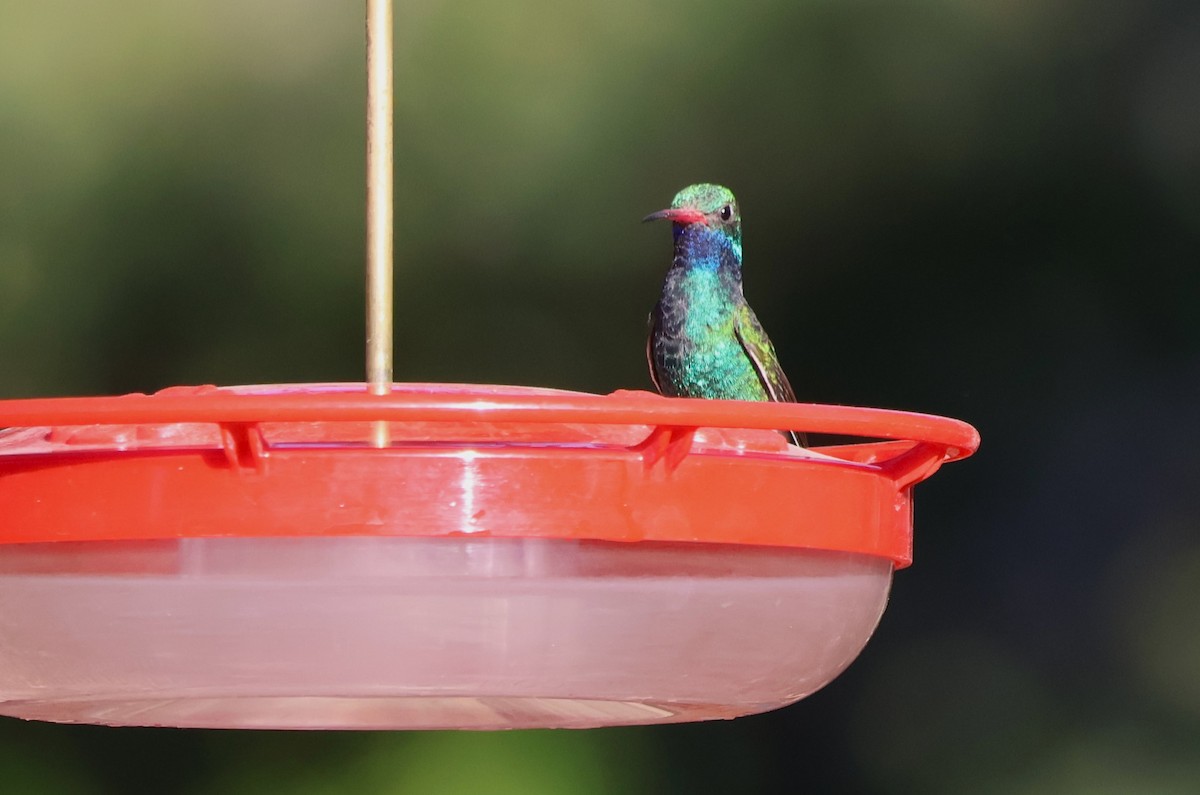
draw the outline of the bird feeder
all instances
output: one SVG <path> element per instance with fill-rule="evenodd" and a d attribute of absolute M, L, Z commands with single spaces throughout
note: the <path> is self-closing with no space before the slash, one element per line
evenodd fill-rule
<path fill-rule="evenodd" d="M 912 488 L 946 462 L 969 456 L 979 444 L 975 429 L 956 420 L 868 408 L 663 398 L 643 391 L 596 395 L 519 387 L 391 383 L 391 18 L 387 0 L 370 0 L 368 10 L 369 155 L 368 382 L 228 388 L 174 387 L 152 395 L 0 401 L 0 638 L 0 714 L 30 719 L 117 725 L 254 728 L 457 728 L 582 727 L 730 718 L 788 705 L 825 685 L 856 657 L 880 620 L 894 571 L 912 561 Z M 850 443 L 803 449 L 786 443 L 778 428 L 853 438 Z"/>

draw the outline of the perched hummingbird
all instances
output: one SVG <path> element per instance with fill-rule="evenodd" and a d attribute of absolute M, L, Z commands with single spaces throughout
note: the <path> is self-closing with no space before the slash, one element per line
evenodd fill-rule
<path fill-rule="evenodd" d="M 778 361 L 773 345 L 744 297 L 742 285 L 742 236 L 740 215 L 732 191 L 715 184 L 696 184 L 679 191 L 669 208 L 647 215 L 644 221 L 666 219 L 673 222 L 674 258 L 666 275 L 660 299 L 651 313 L 647 352 L 651 376 L 658 391 L 665 396 L 756 401 L 796 402 L 794 393 Z M 802 434 L 787 432 L 794 444 L 805 446 Z"/>

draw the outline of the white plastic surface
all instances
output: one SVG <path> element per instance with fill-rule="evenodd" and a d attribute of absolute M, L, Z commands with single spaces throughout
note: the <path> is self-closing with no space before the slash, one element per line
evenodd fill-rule
<path fill-rule="evenodd" d="M 546 539 L 325 537 L 12 545 L 0 547 L 0 714 L 40 720 L 127 725 L 280 728 L 461 728 L 582 727 L 726 718 L 773 709 L 800 699 L 828 683 L 856 657 L 876 626 L 887 599 L 893 566 L 888 559 L 853 554 L 736 546 L 591 542 Z"/>

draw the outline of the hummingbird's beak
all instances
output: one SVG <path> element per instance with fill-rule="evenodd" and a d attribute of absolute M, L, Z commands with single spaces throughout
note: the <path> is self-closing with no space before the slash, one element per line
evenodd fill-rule
<path fill-rule="evenodd" d="M 704 213 L 692 208 L 672 208 L 659 211 L 646 216 L 642 222 L 646 222 L 665 219 L 680 224 L 705 223 L 707 219 Z"/>

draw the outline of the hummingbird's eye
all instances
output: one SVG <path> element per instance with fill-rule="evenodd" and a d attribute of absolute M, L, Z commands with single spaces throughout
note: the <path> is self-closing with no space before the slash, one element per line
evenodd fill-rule
<path fill-rule="evenodd" d="M 734 214 L 734 210 L 732 204 L 725 204 L 719 211 L 719 216 L 722 221 L 727 222 L 731 220 Z"/>

